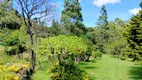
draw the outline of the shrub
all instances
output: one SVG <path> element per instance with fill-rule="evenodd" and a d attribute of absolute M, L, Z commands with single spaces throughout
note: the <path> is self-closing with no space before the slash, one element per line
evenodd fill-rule
<path fill-rule="evenodd" d="M 82 55 L 87 52 L 87 45 L 85 44 L 83 39 L 76 36 L 72 36 L 58 35 L 60 36 L 45 38 L 46 39 L 41 39 L 40 43 L 41 42 L 37 49 L 35 49 L 36 53 L 39 54 L 49 54 L 47 55 L 59 54 L 62 60 L 63 59 L 70 57 L 68 56 L 73 57 L 73 60 L 77 63 L 82 59 L 78 59 L 80 58 L 80 55 Z M 71 56 L 72 55 L 74 56 Z"/>
<path fill-rule="evenodd" d="M 15 55 L 16 54 L 18 50 L 17 46 L 8 46 L 5 48 L 5 52 L 9 55 Z"/>
<path fill-rule="evenodd" d="M 92 51 L 92 56 L 97 59 L 97 58 L 101 58 L 102 56 L 102 52 L 99 50 L 95 51 Z"/>
<path fill-rule="evenodd" d="M 9 71 L 8 67 L 3 65 L 0 65 L 0 72 L 1 76 L 0 74 L 0 80 L 19 80 L 19 77 L 14 74 L 14 73 Z"/>
<path fill-rule="evenodd" d="M 142 65 L 142 60 L 136 60 L 134 64 L 137 65 Z"/>
<path fill-rule="evenodd" d="M 65 61 L 63 62 L 59 65 L 55 65 L 51 70 L 51 72 L 54 74 L 50 77 L 54 80 L 92 80 L 89 75 L 90 74 L 87 74 L 84 70 L 78 69 L 80 68 L 73 63 L 75 62 L 68 60 L 70 61 Z"/>
<path fill-rule="evenodd" d="M 19 34 L 21 34 L 21 31 L 17 30 L 14 31 L 10 33 L 7 33 L 7 37 L 3 38 L 3 43 L 5 47 L 5 52 L 10 55 L 15 55 L 17 53 L 24 53 L 22 52 L 26 51 L 26 49 L 25 45 L 22 44 L 24 44 L 19 38 Z M 22 34 L 22 36 L 23 36 L 23 35 Z"/>
<path fill-rule="evenodd" d="M 30 67 L 29 64 L 25 63 L 24 64 L 22 63 L 18 63 L 12 64 L 12 63 L 8 65 L 0 65 L 0 80 L 20 80 L 20 76 L 22 76 L 15 73 L 17 73 L 21 70 L 28 69 Z"/>

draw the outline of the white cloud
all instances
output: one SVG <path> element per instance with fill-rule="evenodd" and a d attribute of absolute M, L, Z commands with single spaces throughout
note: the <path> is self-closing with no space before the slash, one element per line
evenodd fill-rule
<path fill-rule="evenodd" d="M 139 11 L 141 8 L 135 8 L 128 11 L 132 14 L 135 15 L 139 12 Z"/>
<path fill-rule="evenodd" d="M 107 4 L 111 4 L 120 3 L 122 1 L 118 0 L 94 0 L 93 4 L 99 7 L 101 7 L 103 5 Z"/>
<path fill-rule="evenodd" d="M 81 0 L 78 1 L 81 2 Z"/>

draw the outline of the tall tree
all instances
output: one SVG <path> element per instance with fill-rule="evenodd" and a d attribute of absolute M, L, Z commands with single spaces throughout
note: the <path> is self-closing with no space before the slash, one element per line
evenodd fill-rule
<path fill-rule="evenodd" d="M 98 46 L 101 51 L 105 53 L 103 48 L 106 43 L 108 43 L 109 36 L 108 33 L 108 22 L 107 17 L 108 19 L 107 15 L 107 11 L 104 5 L 103 5 L 100 12 L 101 12 L 101 16 L 99 16 L 99 18 L 96 24 L 97 24 L 97 29 L 94 29 L 98 31 L 95 31 L 94 35 L 95 39 L 94 41 Z"/>
<path fill-rule="evenodd" d="M 37 18 L 41 20 L 46 20 L 50 18 L 51 18 L 52 13 L 51 12 L 53 11 L 53 7 L 54 5 L 50 2 L 53 0 L 14 0 L 15 2 L 14 1 L 15 5 L 13 6 L 18 6 L 20 7 L 16 10 L 20 11 L 18 12 L 22 14 L 23 19 L 26 29 L 26 31 L 30 37 L 30 42 L 32 47 L 34 45 L 34 41 L 33 37 L 34 33 L 32 30 L 34 29 L 34 27 L 32 23 L 32 19 L 35 18 Z M 30 59 L 31 61 L 32 69 L 34 72 L 36 60 L 36 55 L 33 49 L 31 49 L 31 54 Z"/>
<path fill-rule="evenodd" d="M 101 13 L 100 11 L 101 15 L 100 17 L 99 15 L 99 18 L 97 22 L 98 23 L 96 24 L 100 26 L 100 24 L 102 28 L 108 29 L 108 25 L 107 27 L 108 23 L 108 22 L 107 18 L 108 20 L 107 11 L 104 4 L 101 9 Z"/>
<path fill-rule="evenodd" d="M 64 0 L 64 10 L 62 12 L 61 23 L 63 27 L 65 30 L 63 31 L 64 33 L 69 32 L 69 35 L 71 33 L 77 35 L 78 35 L 84 32 L 85 31 L 85 27 L 82 22 L 83 22 L 82 13 L 81 12 L 81 8 L 80 4 L 78 0 Z M 64 32 L 65 31 L 67 32 Z"/>
<path fill-rule="evenodd" d="M 139 13 L 131 18 L 129 27 L 128 28 L 128 34 L 127 34 L 129 50 L 128 49 L 129 53 L 129 57 L 131 55 L 134 59 L 135 60 L 142 60 L 142 10 L 140 10 Z"/>

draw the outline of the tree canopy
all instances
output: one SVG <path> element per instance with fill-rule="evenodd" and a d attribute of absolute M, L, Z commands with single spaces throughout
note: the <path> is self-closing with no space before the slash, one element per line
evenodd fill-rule
<path fill-rule="evenodd" d="M 83 23 L 82 24 L 83 18 L 82 17 L 81 8 L 80 4 L 78 0 L 65 0 L 64 3 L 64 10 L 62 12 L 61 21 L 61 25 L 64 29 L 62 31 L 67 34 L 67 33 L 72 34 L 79 36 L 79 35 L 84 33 L 85 31 L 85 27 Z"/>

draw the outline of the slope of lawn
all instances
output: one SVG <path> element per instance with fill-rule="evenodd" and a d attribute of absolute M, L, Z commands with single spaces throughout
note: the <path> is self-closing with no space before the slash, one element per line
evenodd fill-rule
<path fill-rule="evenodd" d="M 103 55 L 102 59 L 100 60 L 95 61 L 95 60 L 90 61 L 89 63 L 85 62 L 80 63 L 79 66 L 83 68 L 89 73 L 90 73 L 94 80 L 142 80 L 142 67 L 137 65 L 133 65 L 135 64 L 132 62 L 123 61 L 119 59 L 111 57 L 108 55 Z"/>
<path fill-rule="evenodd" d="M 86 72 L 87 72 L 92 76 L 94 80 L 142 80 L 142 67 L 138 65 L 134 65 L 134 63 L 132 62 L 125 61 L 115 58 L 112 57 L 108 55 L 103 55 L 102 59 L 98 60 L 92 60 L 89 62 L 82 62 L 79 64 L 79 68 L 80 66 L 81 68 L 86 70 Z M 48 61 L 44 61 L 42 64 L 42 69 L 38 69 L 38 66 L 35 73 L 34 75 L 33 73 L 32 79 L 35 80 L 51 80 L 50 78 L 51 74 L 50 74 L 48 69 L 50 68 L 49 62 Z"/>

